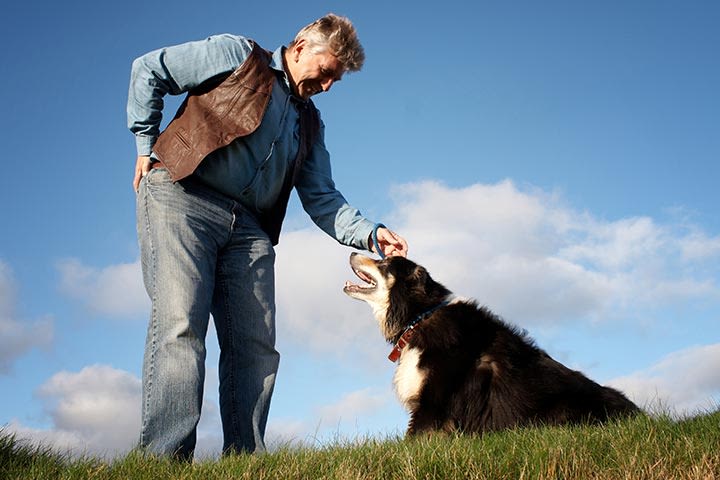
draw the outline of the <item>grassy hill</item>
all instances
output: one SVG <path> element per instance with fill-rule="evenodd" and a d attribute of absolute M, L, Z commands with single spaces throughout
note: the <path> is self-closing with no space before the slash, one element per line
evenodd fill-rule
<path fill-rule="evenodd" d="M 667 417 L 640 417 L 602 426 L 519 429 L 481 436 L 451 436 L 439 435 L 408 440 L 398 438 L 382 440 L 375 439 L 361 440 L 319 448 L 282 448 L 266 455 L 234 455 L 215 461 L 202 461 L 189 464 L 153 458 L 135 453 L 110 463 L 92 458 L 73 459 L 54 453 L 43 447 L 27 445 L 10 435 L 0 433 L 0 478 L 5 479 L 188 479 L 383 479 L 530 479 L 659 479 L 720 479 L 720 410 L 681 421 L 675 421 Z"/>

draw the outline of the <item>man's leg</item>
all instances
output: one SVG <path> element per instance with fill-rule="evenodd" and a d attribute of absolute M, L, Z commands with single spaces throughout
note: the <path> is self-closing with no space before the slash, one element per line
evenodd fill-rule
<path fill-rule="evenodd" d="M 152 312 L 147 334 L 143 367 L 143 390 L 141 446 L 152 453 L 190 459 L 195 448 L 197 424 L 200 416 L 205 370 L 205 342 L 213 289 L 216 257 L 216 242 L 214 238 L 222 221 L 206 200 L 185 189 L 182 185 L 172 183 L 166 170 L 158 169 L 150 172 L 141 183 L 137 201 L 138 233 L 145 286 L 152 302 Z"/>
<path fill-rule="evenodd" d="M 268 237 L 259 227 L 255 218 L 238 205 L 234 210 L 235 220 L 230 241 L 219 253 L 215 292 L 212 311 L 220 346 L 220 404 L 224 435 L 224 452 L 260 452 L 265 450 L 264 437 L 270 403 L 280 356 L 275 348 L 274 268 L 275 253 Z"/>

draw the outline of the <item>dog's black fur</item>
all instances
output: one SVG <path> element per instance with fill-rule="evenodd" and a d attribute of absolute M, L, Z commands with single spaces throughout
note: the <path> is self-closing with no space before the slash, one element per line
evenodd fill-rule
<path fill-rule="evenodd" d="M 402 257 L 390 257 L 379 262 L 355 254 L 350 258 L 354 271 L 370 286 L 346 285 L 345 291 L 348 295 L 367 301 L 373 306 L 381 328 L 388 341 L 394 345 L 411 323 L 426 312 L 432 312 L 417 324 L 407 346 L 403 349 L 395 380 L 396 388 L 409 391 L 398 393 L 410 413 L 408 435 L 431 431 L 478 433 L 528 425 L 552 425 L 570 423 L 596 423 L 641 412 L 638 407 L 617 390 L 599 385 L 579 372 L 567 368 L 536 346 L 528 336 L 475 302 L 454 300 L 445 306 L 432 310 L 453 296 L 446 288 L 432 279 L 424 268 Z M 387 291 L 387 301 L 382 300 L 382 288 Z"/>

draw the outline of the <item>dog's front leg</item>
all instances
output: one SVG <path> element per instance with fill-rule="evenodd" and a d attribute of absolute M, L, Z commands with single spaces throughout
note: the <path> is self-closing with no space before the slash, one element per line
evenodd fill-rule
<path fill-rule="evenodd" d="M 408 437 L 412 436 L 445 430 L 442 418 L 443 414 L 439 411 L 428 406 L 419 406 L 413 411 L 411 413 L 406 434 Z"/>

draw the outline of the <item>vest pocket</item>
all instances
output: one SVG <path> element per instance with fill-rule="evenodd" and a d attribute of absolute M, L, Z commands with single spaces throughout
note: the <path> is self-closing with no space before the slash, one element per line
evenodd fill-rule
<path fill-rule="evenodd" d="M 184 128 L 180 128 L 174 133 L 172 143 L 173 147 L 179 147 L 185 150 L 191 150 L 190 142 L 186 139 L 186 132 Z"/>

